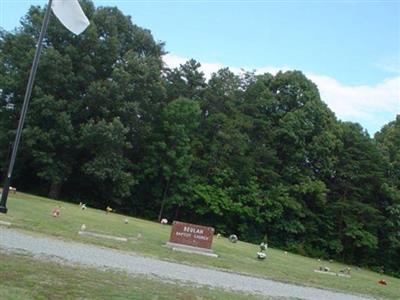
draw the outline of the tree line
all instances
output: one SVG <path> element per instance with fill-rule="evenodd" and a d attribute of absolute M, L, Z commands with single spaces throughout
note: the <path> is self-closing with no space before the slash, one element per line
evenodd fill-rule
<path fill-rule="evenodd" d="M 386 125 L 372 138 L 359 124 L 340 121 L 321 99 L 317 86 L 298 71 L 279 72 L 274 76 L 270 74 L 256 75 L 251 72 L 238 75 L 225 68 L 214 73 L 208 81 L 200 70 L 200 64 L 192 59 L 177 68 L 169 69 L 163 64 L 164 43 L 155 41 L 150 31 L 134 24 L 130 18 L 114 7 L 95 7 L 91 1 L 81 1 L 84 9 L 92 24 L 81 36 L 73 36 L 53 17 L 47 34 L 14 172 L 13 183 L 21 190 L 73 202 L 83 202 L 98 208 L 113 207 L 119 212 L 151 219 L 167 218 L 214 226 L 222 234 L 236 233 L 240 239 L 253 242 L 267 241 L 272 246 L 311 256 L 330 258 L 365 266 L 400 276 L 400 117 Z M 34 50 L 44 13 L 43 7 L 32 6 L 15 31 L 0 31 L 0 177 L 4 178 L 18 120 Z"/>

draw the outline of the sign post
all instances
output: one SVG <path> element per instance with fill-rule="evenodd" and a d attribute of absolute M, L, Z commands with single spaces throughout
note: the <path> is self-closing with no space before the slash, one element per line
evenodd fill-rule
<path fill-rule="evenodd" d="M 174 221 L 171 232 L 169 242 L 166 244 L 174 249 L 172 250 L 179 250 L 187 252 L 191 252 L 209 255 L 210 256 L 216 256 L 211 249 L 214 233 L 215 232 L 214 228 L 182 222 Z"/>

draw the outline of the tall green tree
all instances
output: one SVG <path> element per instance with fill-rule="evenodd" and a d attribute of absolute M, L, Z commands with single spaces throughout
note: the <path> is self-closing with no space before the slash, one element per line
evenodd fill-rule
<path fill-rule="evenodd" d="M 38 186 L 47 186 L 48 193 L 56 198 L 64 185 L 69 197 L 89 198 L 94 197 L 92 190 L 73 190 L 79 186 L 81 167 L 86 162 L 79 153 L 77 138 L 88 123 L 101 121 L 112 122 L 119 116 L 129 131 L 129 142 L 146 140 L 144 127 L 150 128 L 157 108 L 148 109 L 148 103 L 163 102 L 161 79 L 163 45 L 155 42 L 149 31 L 132 24 L 130 17 L 125 16 L 116 8 L 95 8 L 91 1 L 82 1 L 82 6 L 92 25 L 82 34 L 76 37 L 61 25 L 57 19 L 52 18 L 46 37 L 24 133 L 15 174 L 15 181 L 21 188 L 26 187 L 32 188 L 32 181 Z M 15 109 L 1 111 L 5 117 L 1 121 L 4 129 L 1 138 L 6 146 L 11 143 L 17 123 L 37 37 L 40 31 L 44 10 L 39 7 L 31 7 L 27 15 L 22 19 L 20 27 L 14 32 L 1 32 L 1 67 L 4 71 L 0 77 L 2 89 L 1 97 L 3 106 L 8 104 Z M 136 151 L 128 151 L 126 162 L 140 159 Z M 127 72 L 130 76 L 125 76 L 135 93 L 127 93 L 127 83 L 122 78 L 122 72 Z M 3 158 L 7 157 L 8 146 L 2 153 Z M 5 170 L 4 159 L 1 163 L 1 169 Z"/>
<path fill-rule="evenodd" d="M 332 177 L 328 184 L 330 191 L 330 198 L 332 202 L 330 206 L 330 215 L 336 219 L 335 226 L 337 234 L 336 239 L 343 249 L 340 253 L 344 259 L 354 262 L 363 263 L 371 257 L 378 246 L 378 229 L 383 220 L 380 209 L 379 196 L 381 186 L 384 182 L 384 169 L 382 165 L 382 157 L 367 133 L 362 128 L 360 125 L 351 123 L 341 123 L 340 128 L 340 137 L 342 144 L 338 153 L 338 160 Z"/>
<path fill-rule="evenodd" d="M 389 164 L 388 169 L 388 175 L 395 186 L 400 190 L 400 115 L 398 114 L 395 120 L 385 125 L 381 130 L 375 134 L 375 139 L 377 142 L 379 147 Z"/>
<path fill-rule="evenodd" d="M 93 190 L 93 193 L 97 200 L 95 206 L 108 205 L 120 207 L 124 204 L 123 199 L 128 198 L 131 194 L 131 189 L 135 182 L 132 172 L 132 167 L 130 162 L 124 153 L 133 147 L 127 140 L 127 133 L 130 131 L 116 118 L 110 122 L 103 120 L 96 122 L 93 120 L 81 127 L 80 138 L 80 153 L 83 158 L 81 169 L 82 174 L 80 178 L 88 188 Z"/>
<path fill-rule="evenodd" d="M 144 171 L 144 176 L 143 180 L 150 180 L 152 187 L 151 195 L 157 199 L 155 202 L 159 208 L 158 215 L 159 220 L 166 214 L 177 217 L 180 208 L 185 207 L 189 207 L 192 195 L 192 183 L 194 179 L 190 171 L 195 157 L 194 155 L 195 133 L 199 125 L 200 109 L 198 103 L 192 100 L 184 98 L 178 98 L 167 105 L 162 111 L 160 124 L 154 134 L 152 144 L 148 147 L 149 151 L 144 159 L 142 167 Z"/>
<path fill-rule="evenodd" d="M 185 97 L 190 99 L 197 100 L 202 99 L 206 85 L 206 80 L 202 71 L 200 71 L 201 64 L 195 60 L 192 59 L 183 64 L 179 68 L 169 69 L 167 68 L 165 71 L 165 77 L 167 92 L 167 96 L 170 101 L 174 100 L 180 97 Z"/>
<path fill-rule="evenodd" d="M 400 260 L 400 117 L 398 114 L 396 120 L 389 123 L 384 126 L 381 131 L 375 134 L 375 140 L 384 157 L 382 161 L 386 167 L 387 180 L 381 187 L 382 192 L 380 200 L 381 204 L 381 210 L 385 221 L 380 226 L 379 246 L 380 255 L 378 260 L 380 264 L 387 271 L 395 275 L 400 275 L 396 262 Z"/>

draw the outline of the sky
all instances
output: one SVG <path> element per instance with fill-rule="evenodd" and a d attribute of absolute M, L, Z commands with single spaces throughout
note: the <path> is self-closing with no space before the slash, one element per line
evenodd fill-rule
<path fill-rule="evenodd" d="M 372 135 L 388 122 L 393 121 L 400 112 L 400 0 L 381 0 L 377 1 L 365 0 L 298 0 L 246 0 L 163 0 L 94 0 L 95 6 L 116 6 L 125 14 L 131 16 L 134 23 L 151 31 L 155 39 L 166 43 L 165 49 L 168 53 L 163 59 L 169 66 L 176 67 L 192 57 L 202 64 L 202 69 L 207 77 L 222 67 L 230 67 L 235 73 L 243 69 L 260 73 L 269 72 L 274 74 L 279 70 L 300 70 L 318 86 L 322 98 L 341 120 L 358 122 Z M 19 21 L 26 13 L 30 5 L 44 5 L 47 0 L 0 0 L 0 26 L 7 30 L 13 30 L 19 25 Z"/>

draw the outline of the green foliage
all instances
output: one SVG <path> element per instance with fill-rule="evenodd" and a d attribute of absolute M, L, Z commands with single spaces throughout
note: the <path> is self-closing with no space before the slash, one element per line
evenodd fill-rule
<path fill-rule="evenodd" d="M 195 141 L 193 137 L 199 124 L 200 110 L 198 103 L 185 98 L 179 98 L 169 103 L 162 111 L 159 126 L 155 132 L 153 137 L 152 144 L 148 146 L 148 150 L 141 167 L 144 171 L 143 181 L 151 180 L 155 192 L 153 196 L 161 201 L 160 206 L 160 210 L 158 216 L 160 220 L 163 215 L 165 203 L 170 211 L 166 214 L 170 215 L 172 207 L 176 208 L 175 216 L 177 215 L 180 207 L 189 207 L 193 184 L 193 180 L 190 173 L 194 159 L 194 145 Z"/>
<path fill-rule="evenodd" d="M 80 142 L 80 149 L 84 158 L 81 167 L 83 182 L 92 187 L 97 195 L 97 205 L 99 205 L 101 200 L 106 200 L 106 205 L 122 205 L 121 199 L 128 198 L 131 194 L 131 188 L 135 182 L 131 172 L 131 165 L 128 159 L 124 156 L 124 152 L 130 149 L 131 145 L 126 140 L 126 135 L 128 131 L 116 117 L 112 122 L 107 122 L 103 120 L 98 122 L 90 121 L 81 127 Z"/>
<path fill-rule="evenodd" d="M 166 82 L 166 86 L 168 95 L 167 96 L 169 100 L 173 100 L 181 97 L 185 97 L 196 100 L 201 99 L 203 93 L 206 86 L 204 75 L 199 69 L 201 64 L 192 59 L 180 66 L 180 68 L 171 69 L 167 69 L 165 78 Z"/>
<path fill-rule="evenodd" d="M 388 124 L 372 139 L 359 124 L 340 122 L 321 99 L 317 87 L 299 71 L 281 72 L 275 75 L 247 73 L 238 76 L 226 68 L 219 70 L 207 81 L 198 62 L 192 59 L 175 69 L 168 69 L 162 64 L 163 44 L 155 42 L 150 32 L 137 26 L 116 8 L 104 7 L 96 8 L 91 1 L 80 1 L 92 23 L 82 35 L 74 36 L 53 17 L 46 38 L 12 183 L 21 189 L 79 202 L 83 201 L 102 208 L 108 205 L 121 211 L 153 219 L 164 217 L 214 226 L 220 232 L 239 235 L 240 239 L 257 242 L 267 237 L 270 244 L 305 254 L 382 268 L 399 276 L 400 244 L 399 230 L 400 198 L 400 118 Z M 4 175 L 20 112 L 27 79 L 44 12 L 41 7 L 32 7 L 21 22 L 21 26 L 12 32 L 0 31 L 0 176 Z"/>

